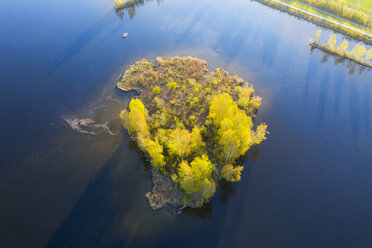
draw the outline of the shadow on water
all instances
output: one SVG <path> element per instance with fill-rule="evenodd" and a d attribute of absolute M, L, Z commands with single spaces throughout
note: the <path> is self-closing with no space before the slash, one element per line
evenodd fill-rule
<path fill-rule="evenodd" d="M 322 120 L 324 115 L 326 102 L 327 102 L 328 91 L 329 85 L 329 72 L 327 71 L 325 71 L 321 80 L 321 86 L 319 98 L 318 103 L 317 126 Z"/>
<path fill-rule="evenodd" d="M 334 114 L 336 115 L 338 114 L 340 109 L 341 97 L 343 92 L 345 81 L 344 75 L 340 74 L 336 76 L 336 79 L 334 89 L 334 96 L 335 94 L 334 101 Z"/>
<path fill-rule="evenodd" d="M 262 55 L 263 53 L 262 62 L 263 64 L 271 67 L 276 57 L 278 49 L 279 41 L 276 35 L 266 35 L 264 39 L 264 43 L 262 47 Z"/>
<path fill-rule="evenodd" d="M 361 116 L 360 109 L 360 94 L 359 94 L 357 86 L 353 84 L 349 85 L 349 106 L 351 126 L 352 131 L 353 135 L 353 142 L 354 146 L 356 146 L 358 138 L 360 125 L 360 120 Z"/>
<path fill-rule="evenodd" d="M 104 165 L 98 174 L 87 187 L 77 202 L 58 229 L 49 241 L 47 247 L 131 247 L 132 243 L 143 242 L 148 242 L 142 237 L 147 235 L 151 237 L 156 232 L 162 232 L 161 226 L 166 225 L 174 218 L 181 218 L 165 208 L 159 211 L 153 211 L 149 206 L 144 194 L 152 188 L 150 169 L 150 163 L 144 159 L 144 155 L 137 147 L 134 142 L 130 140 L 128 134 L 123 134 L 123 142 Z M 196 209 L 185 209 L 181 212 L 186 216 L 194 217 L 201 220 L 210 219 L 212 216 L 212 202 L 200 208 Z M 237 192 L 229 183 L 220 183 L 219 201 L 224 202 Z M 154 228 L 160 229 L 154 232 Z"/>
<path fill-rule="evenodd" d="M 223 203 L 226 203 L 228 199 L 233 197 L 237 192 L 237 190 L 231 183 L 224 181 L 226 180 L 221 180 L 218 185 L 221 190 L 219 194 L 219 201 Z"/>
<path fill-rule="evenodd" d="M 207 219 L 212 217 L 212 203 L 208 203 L 203 206 L 199 208 L 186 208 L 182 210 L 183 213 L 189 216 L 190 216 L 202 219 L 202 220 Z"/>
<path fill-rule="evenodd" d="M 368 89 L 367 90 L 365 86 L 365 89 L 363 91 L 363 104 L 362 104 L 364 107 L 364 117 L 366 130 L 369 131 L 371 127 L 370 123 L 371 113 L 371 109 L 370 104 L 371 100 Z"/>
<path fill-rule="evenodd" d="M 237 191 L 236 184 L 228 182 L 222 179 L 218 183 L 217 191 L 214 197 L 217 198 L 219 202 L 225 204 L 230 198 L 230 200 L 236 195 Z M 203 220 L 208 219 L 212 217 L 213 199 L 212 197 L 212 202 L 207 203 L 203 207 L 199 208 L 186 208 L 182 210 L 183 213 L 189 216 L 195 217 Z M 257 160 L 259 156 L 260 152 L 259 147 L 255 145 L 255 146 L 251 147 L 247 154 L 243 156 L 237 160 L 237 164 L 243 164 L 247 166 L 247 163 L 251 164 Z"/>
<path fill-rule="evenodd" d="M 260 155 L 260 150 L 258 145 L 255 145 L 250 148 L 249 152 L 251 156 L 244 156 L 246 157 L 248 161 L 255 162 L 257 161 Z M 245 164 L 245 160 L 244 163 L 241 164 Z"/>
<path fill-rule="evenodd" d="M 144 162 L 143 166 L 144 170 L 144 172 L 148 172 L 150 171 L 152 167 L 151 164 L 146 157 L 143 151 L 141 151 L 137 144 L 136 144 L 134 140 L 130 139 L 128 142 L 128 149 L 129 149 L 136 152 L 139 158 Z"/>
<path fill-rule="evenodd" d="M 124 141 L 105 164 L 92 182 L 87 187 L 71 211 L 62 224 L 50 240 L 47 247 L 96 247 L 105 244 L 109 244 L 109 247 L 116 247 L 126 242 L 124 235 L 115 236 L 115 231 L 122 225 L 122 221 L 131 209 L 131 206 L 138 194 L 137 184 L 140 184 L 138 188 L 142 189 L 143 185 L 148 186 L 143 172 L 138 173 L 139 164 L 141 162 L 133 151 L 127 150 L 128 146 L 127 142 L 129 138 L 127 134 L 123 134 Z M 143 194 L 140 195 L 144 198 Z"/>
<path fill-rule="evenodd" d="M 153 228 L 164 224 L 167 218 L 177 217 L 177 215 L 170 213 L 164 215 L 167 211 L 166 209 L 155 211 L 151 210 L 144 195 L 151 187 L 150 173 L 149 173 L 151 166 L 137 146 L 134 142 L 130 140 L 128 134 L 123 135 L 123 142 L 104 165 L 93 181 L 89 184 L 77 202 L 56 232 L 49 241 L 47 247 L 95 247 L 99 246 L 114 247 L 130 246 L 134 242 L 138 242 L 137 237 L 153 232 Z M 211 202 L 200 208 L 186 208 L 181 212 L 186 216 L 194 217 L 203 220 L 212 218 L 212 209 L 213 203 Z M 237 193 L 237 190 L 233 184 L 222 181 L 219 184 L 218 196 L 217 201 L 225 203 Z M 257 146 L 252 150 L 253 158 L 247 155 L 239 159 L 241 163 L 250 159 L 256 160 L 259 152 Z"/>
<path fill-rule="evenodd" d="M 326 63 L 328 60 L 330 56 L 331 55 L 327 53 L 325 54 L 324 54 L 321 60 L 321 63 Z"/>
<path fill-rule="evenodd" d="M 369 71 L 372 69 L 370 68 L 359 64 L 355 62 L 339 56 L 340 55 L 331 54 L 325 51 L 312 47 L 311 46 L 310 50 L 312 54 L 314 50 L 320 50 L 320 51 L 325 54 L 322 56 L 321 63 L 326 63 L 329 59 L 331 56 L 334 60 L 334 65 L 342 64 L 343 65 L 348 69 L 348 74 L 351 75 L 358 71 L 359 76 L 360 75 L 365 71 Z"/>
<path fill-rule="evenodd" d="M 318 69 L 317 64 L 318 66 L 318 64 L 313 56 L 309 56 L 309 59 L 307 71 L 305 79 L 304 92 L 304 97 L 305 101 L 302 102 L 306 105 L 308 97 L 310 88 L 310 84 L 313 79 L 314 81 L 314 78 Z M 313 53 L 314 50 L 312 49 L 311 48 L 310 53 Z"/>
<path fill-rule="evenodd" d="M 110 12 L 106 13 L 103 18 L 100 19 L 100 20 L 90 27 L 84 32 L 75 40 L 71 43 L 71 45 L 67 48 L 65 52 L 60 55 L 55 61 L 50 64 L 54 65 L 48 70 L 47 75 L 51 74 L 68 61 L 75 55 L 81 51 L 86 45 L 103 31 L 107 27 L 111 20 L 112 13 Z"/>
<path fill-rule="evenodd" d="M 236 195 L 237 191 L 236 184 L 228 182 L 222 179 L 218 183 L 217 192 L 214 198 L 218 198 L 219 203 L 225 203 Z M 212 202 L 207 203 L 203 207 L 199 208 L 186 208 L 181 211 L 189 216 L 196 217 L 203 220 L 207 219 L 212 217 L 213 199 L 212 197 Z M 259 147 L 255 145 L 255 146 L 251 147 L 247 154 L 241 157 L 237 160 L 237 164 L 245 165 L 254 163 L 258 159 L 260 152 Z"/>

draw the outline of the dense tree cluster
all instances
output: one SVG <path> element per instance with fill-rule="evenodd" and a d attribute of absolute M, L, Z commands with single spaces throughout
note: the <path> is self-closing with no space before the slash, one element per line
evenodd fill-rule
<path fill-rule="evenodd" d="M 129 110 L 125 109 L 120 114 L 124 126 L 136 141 L 139 147 L 148 157 L 151 161 L 152 165 L 171 178 L 175 184 L 185 193 L 185 201 L 193 201 L 201 204 L 213 196 L 216 188 L 216 182 L 222 179 L 231 182 L 239 181 L 243 167 L 236 165 L 236 160 L 245 154 L 251 146 L 258 144 L 265 139 L 267 124 L 261 124 L 254 130 L 252 121 L 261 103 L 261 98 L 254 95 L 253 87 L 236 76 L 231 76 L 221 69 L 217 69 L 213 72 L 207 75 L 207 62 L 189 57 L 183 58 L 157 58 L 156 66 L 145 60 L 138 61 L 127 70 L 118 84 L 119 88 L 126 91 L 135 90 L 140 93 L 139 97 L 130 101 Z"/>

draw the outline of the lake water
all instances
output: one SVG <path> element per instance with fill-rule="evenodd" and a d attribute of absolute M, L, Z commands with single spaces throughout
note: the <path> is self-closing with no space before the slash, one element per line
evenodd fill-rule
<path fill-rule="evenodd" d="M 310 51 L 308 41 L 320 27 L 248 0 L 180 0 L 146 1 L 135 9 L 116 15 L 111 0 L 22 1 L 0 0 L 0 247 L 287 247 L 372 247 L 372 70 L 364 69 L 346 61 L 339 63 L 319 50 Z M 151 167 L 143 158 L 120 125 L 118 114 L 136 93 L 124 93 L 115 88 L 116 81 L 126 67 L 143 58 L 153 62 L 157 56 L 189 56 L 207 60 L 210 70 L 220 67 L 243 78 L 254 85 L 257 94 L 263 97 L 263 103 L 254 123 L 267 122 L 270 133 L 267 140 L 249 152 L 245 159 L 241 182 L 221 186 L 208 205 L 200 209 L 188 209 L 175 215 L 170 208 L 153 212 L 144 194 L 152 189 Z M 328 38 L 329 31 L 323 30 L 324 41 Z M 126 39 L 120 38 L 124 32 L 130 33 Z"/>

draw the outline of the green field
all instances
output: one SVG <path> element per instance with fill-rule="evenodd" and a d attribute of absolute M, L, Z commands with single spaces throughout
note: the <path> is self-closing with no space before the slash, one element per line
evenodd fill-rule
<path fill-rule="evenodd" d="M 366 13 L 371 13 L 372 11 L 372 0 L 347 0 L 347 6 L 351 7 L 352 8 L 356 8 L 361 10 Z M 336 0 L 339 1 L 341 2 L 341 0 Z"/>
<path fill-rule="evenodd" d="M 309 7 L 318 12 L 323 12 L 323 14 L 329 15 L 329 18 L 342 18 L 343 20 L 347 20 L 351 24 L 355 24 L 362 27 L 368 28 L 372 31 L 372 0 L 280 0 L 286 2 L 291 1 L 290 5 L 294 6 L 299 4 L 303 4 L 303 6 L 295 6 L 301 8 L 305 8 Z"/>

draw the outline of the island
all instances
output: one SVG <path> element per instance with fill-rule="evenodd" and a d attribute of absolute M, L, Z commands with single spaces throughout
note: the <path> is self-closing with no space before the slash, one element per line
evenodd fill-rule
<path fill-rule="evenodd" d="M 145 60 L 141 60 L 132 65 L 126 70 L 117 84 L 118 88 L 124 91 L 136 91 L 139 95 L 130 101 L 128 108 L 121 111 L 120 116 L 123 125 L 145 156 L 151 162 L 154 187 L 152 191 L 146 194 L 153 209 L 158 209 L 168 204 L 181 208 L 190 207 L 194 208 L 203 206 L 215 194 L 216 186 L 220 180 L 235 182 L 240 180 L 243 166 L 237 164 L 237 159 L 245 155 L 251 147 L 257 145 L 266 139 L 267 126 L 264 122 L 253 128 L 253 120 L 260 106 L 262 98 L 255 96 L 253 86 L 236 76 L 231 76 L 225 71 L 219 68 L 208 74 L 208 66 L 206 61 L 190 57 L 162 58 L 158 57 L 155 65 Z"/>

